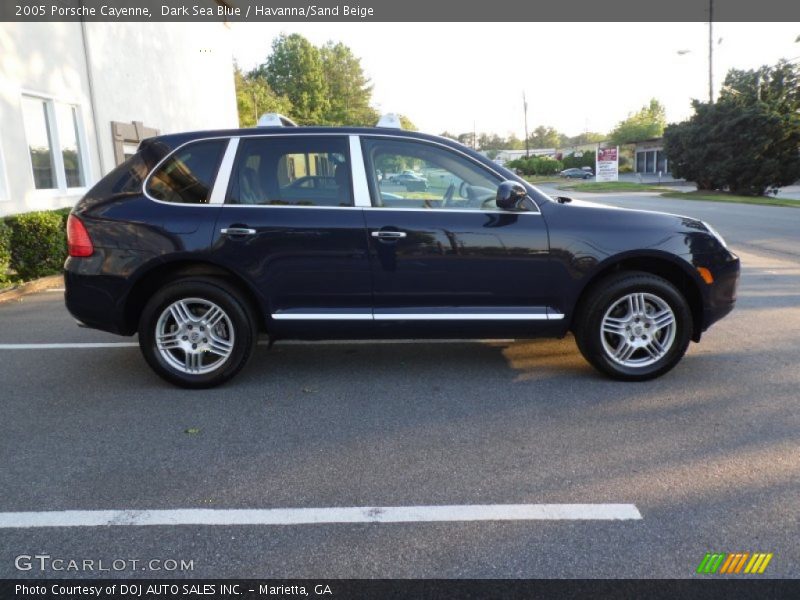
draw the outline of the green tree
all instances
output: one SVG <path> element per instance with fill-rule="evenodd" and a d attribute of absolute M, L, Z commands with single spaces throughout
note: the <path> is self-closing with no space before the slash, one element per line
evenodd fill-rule
<path fill-rule="evenodd" d="M 729 102 L 743 106 L 749 106 L 759 102 L 766 104 L 772 110 L 782 114 L 786 114 L 800 110 L 800 68 L 796 63 L 792 63 L 782 60 L 774 66 L 765 66 L 752 70 L 739 70 L 733 69 L 729 71 L 724 81 L 719 100 L 723 102 Z"/>
<path fill-rule="evenodd" d="M 373 88 L 364 72 L 359 58 L 354 55 L 349 47 L 340 42 L 336 43 L 331 41 L 320 48 L 320 53 L 329 102 L 329 106 L 325 112 L 323 123 L 332 125 L 374 126 L 378 119 L 377 111 L 370 106 Z"/>
<path fill-rule="evenodd" d="M 614 145 L 621 145 L 637 141 L 658 137 L 663 134 L 666 124 L 666 117 L 665 110 L 659 101 L 654 98 L 647 105 L 642 107 L 638 112 L 631 114 L 624 120 L 620 122 L 610 134 L 609 138 Z"/>
<path fill-rule="evenodd" d="M 418 128 L 410 118 L 403 114 L 399 114 L 402 129 L 412 131 L 418 131 Z"/>
<path fill-rule="evenodd" d="M 574 146 L 602 142 L 609 138 L 608 134 L 606 134 L 595 132 L 586 132 L 567 138 L 563 145 Z"/>
<path fill-rule="evenodd" d="M 565 136 L 552 127 L 539 126 L 529 135 L 528 139 L 529 145 L 531 149 L 542 148 L 557 148 L 561 146 L 566 138 Z"/>
<path fill-rule="evenodd" d="M 792 183 L 800 179 L 800 116 L 797 112 L 781 113 L 766 103 L 755 101 L 748 105 L 722 98 L 715 104 L 693 101 L 695 113 L 688 121 L 668 126 L 664 135 L 664 147 L 674 175 L 695 182 L 699 189 L 710 190 L 718 189 L 746 195 L 763 195 L 766 191 Z"/>
<path fill-rule="evenodd" d="M 252 73 L 256 76 L 263 76 L 275 94 L 288 98 L 292 106 L 292 117 L 302 124 L 318 124 L 324 121 L 330 105 L 323 61 L 320 50 L 299 34 L 282 34 L 273 41 L 272 52 L 265 62 Z"/>
<path fill-rule="evenodd" d="M 273 112 L 292 116 L 292 109 L 291 102 L 284 96 L 278 96 L 270 87 L 264 76 L 252 73 L 248 74 L 243 73 L 238 65 L 234 65 L 234 78 L 240 127 L 250 127 L 255 126 L 259 117 L 264 113 Z"/>
<path fill-rule="evenodd" d="M 517 138 L 515 134 L 511 133 L 506 141 L 506 148 L 513 150 L 520 150 L 525 148 L 524 141 Z"/>
<path fill-rule="evenodd" d="M 471 148 L 475 147 L 476 143 L 476 135 L 472 132 L 467 132 L 458 135 L 456 139 L 460 143 Z"/>

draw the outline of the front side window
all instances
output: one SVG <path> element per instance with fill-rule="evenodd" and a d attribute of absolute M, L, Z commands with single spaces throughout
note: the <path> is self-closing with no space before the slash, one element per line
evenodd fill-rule
<path fill-rule="evenodd" d="M 495 205 L 496 192 L 500 179 L 470 160 L 450 150 L 422 142 L 390 140 L 376 138 L 363 140 L 369 167 L 368 175 L 371 179 L 374 206 L 390 208 L 412 208 L 438 210 L 499 210 Z"/>
<path fill-rule="evenodd" d="M 332 207 L 353 205 L 352 190 L 347 139 L 343 137 L 323 136 L 318 137 L 310 136 L 284 137 L 271 136 L 260 138 L 241 138 L 235 164 L 231 177 L 231 187 L 227 202 L 231 204 L 300 206 L 321 206 Z"/>
<path fill-rule="evenodd" d="M 146 192 L 158 201 L 189 204 L 205 204 L 209 202 L 214 180 L 224 151 L 228 142 L 227 138 L 191 143 L 181 148 L 171 155 L 154 171 L 147 184 Z"/>
<path fill-rule="evenodd" d="M 33 96 L 22 96 L 22 111 L 35 188 L 39 190 L 81 188 L 86 187 L 86 170 L 84 162 L 85 151 L 80 126 L 80 112 L 78 106 Z"/>

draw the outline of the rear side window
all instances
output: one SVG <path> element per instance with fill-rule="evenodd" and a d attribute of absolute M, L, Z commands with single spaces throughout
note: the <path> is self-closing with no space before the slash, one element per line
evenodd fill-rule
<path fill-rule="evenodd" d="M 214 179 L 228 140 L 212 140 L 192 143 L 181 148 L 164 161 L 153 173 L 148 182 L 146 190 L 149 195 L 158 200 L 177 203 L 204 204 L 209 202 Z"/>
<path fill-rule="evenodd" d="M 353 206 L 347 138 L 330 136 L 314 137 L 299 136 L 290 138 L 284 137 L 244 138 L 240 140 L 236 161 L 231 177 L 231 186 L 227 204 L 308 206 Z"/>

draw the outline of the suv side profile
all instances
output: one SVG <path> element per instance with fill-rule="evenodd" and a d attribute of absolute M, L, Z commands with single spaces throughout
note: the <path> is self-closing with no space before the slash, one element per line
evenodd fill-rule
<path fill-rule="evenodd" d="M 620 380 L 644 380 L 666 373 L 681 359 L 691 339 L 699 342 L 702 332 L 733 309 L 740 262 L 711 227 L 699 220 L 667 214 L 613 208 L 548 196 L 491 160 L 451 140 L 387 127 L 365 128 L 293 127 L 273 118 L 280 126 L 164 135 L 143 141 L 136 154 L 97 183 L 75 207 L 67 222 L 69 255 L 65 265 L 66 308 L 83 325 L 123 335 L 138 334 L 143 357 L 161 378 L 191 389 L 213 386 L 232 378 L 246 363 L 260 333 L 278 339 L 562 337 L 572 330 L 581 353 L 597 370 Z M 426 178 L 425 188 L 381 190 L 381 174 L 408 171 Z"/>

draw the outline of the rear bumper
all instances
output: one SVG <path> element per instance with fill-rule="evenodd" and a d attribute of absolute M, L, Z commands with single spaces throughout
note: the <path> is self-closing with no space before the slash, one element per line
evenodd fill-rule
<path fill-rule="evenodd" d="M 122 335 L 131 335 L 130 327 L 125 323 L 124 304 L 121 299 L 124 295 L 124 279 L 102 274 L 100 268 L 104 259 L 100 253 L 87 258 L 68 258 L 64 267 L 65 299 L 66 308 L 80 325 Z"/>

